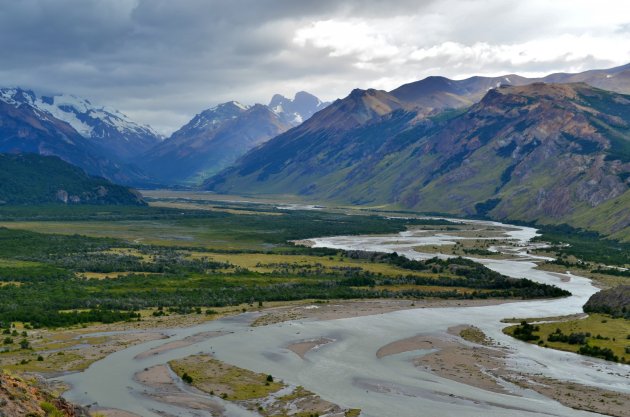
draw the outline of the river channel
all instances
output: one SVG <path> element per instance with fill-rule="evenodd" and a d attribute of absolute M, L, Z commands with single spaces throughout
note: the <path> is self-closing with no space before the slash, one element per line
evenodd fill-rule
<path fill-rule="evenodd" d="M 569 416 L 593 416 L 598 414 L 574 410 L 532 391 L 513 387 L 510 394 L 491 392 L 438 376 L 414 367 L 411 359 L 429 351 L 419 350 L 378 358 L 375 353 L 386 344 L 410 337 L 443 333 L 450 327 L 465 324 L 475 325 L 509 351 L 509 366 L 515 370 L 630 394 L 630 367 L 540 347 L 515 340 L 503 334 L 501 319 L 508 317 L 546 317 L 579 313 L 584 303 L 597 290 L 588 279 L 570 274 L 555 274 L 535 269 L 537 258 L 527 254 L 530 239 L 536 235 L 536 229 L 490 222 L 473 222 L 480 227 L 505 227 L 505 239 L 518 244 L 519 259 L 475 259 L 492 269 L 509 276 L 553 284 L 570 291 L 573 295 L 564 299 L 524 301 L 478 307 L 420 308 L 375 315 L 323 321 L 298 320 L 259 327 L 249 327 L 254 313 L 247 313 L 187 328 L 166 329 L 167 339 L 154 340 L 116 352 L 93 364 L 83 372 L 67 375 L 59 378 L 73 387 L 63 396 L 80 404 L 125 410 L 146 417 L 171 416 L 210 416 L 209 412 L 168 404 L 151 395 L 151 389 L 135 380 L 134 375 L 144 369 L 198 353 L 212 353 L 217 359 L 250 370 L 272 374 L 291 384 L 300 385 L 341 406 L 362 409 L 362 417 L 460 416 L 464 417 Z M 445 244 L 454 241 L 453 235 L 410 230 L 399 234 L 384 236 L 343 236 L 312 239 L 314 246 L 354 250 L 397 252 L 415 260 L 435 256 L 416 252 L 413 247 Z M 159 355 L 140 355 L 164 344 L 207 332 L 222 332 L 220 336 L 205 339 L 187 346 L 166 351 Z M 335 341 L 308 353 L 304 360 L 286 347 L 296 341 L 323 337 Z M 226 416 L 257 416 L 226 401 L 224 405 Z"/>

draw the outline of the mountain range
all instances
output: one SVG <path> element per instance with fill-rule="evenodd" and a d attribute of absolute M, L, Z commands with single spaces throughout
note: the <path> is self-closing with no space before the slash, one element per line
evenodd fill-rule
<path fill-rule="evenodd" d="M 461 80 L 453 80 L 435 75 L 422 80 L 403 85 L 389 92 L 395 97 L 403 102 L 420 107 L 437 109 L 466 107 L 478 102 L 488 90 L 505 85 L 521 86 L 536 83 L 571 83 L 582 82 L 601 89 L 622 93 L 630 94 L 630 64 L 622 66 L 603 70 L 591 70 L 579 73 L 555 73 L 541 78 L 528 78 L 513 74 L 509 74 L 496 77 L 484 77 L 476 76 Z"/>
<path fill-rule="evenodd" d="M 244 156 L 235 165 L 206 181 L 204 188 L 223 193 L 258 194 L 296 194 L 311 200 L 406 209 L 415 211 L 488 216 L 492 218 L 560 223 L 565 222 L 609 234 L 626 233 L 630 224 L 630 198 L 628 178 L 630 173 L 630 97 L 588 85 L 594 84 L 630 94 L 630 68 L 626 66 L 604 71 L 591 71 L 580 74 L 554 74 L 540 81 L 511 76 L 492 78 L 476 77 L 458 82 L 436 76 L 389 91 L 355 90 L 344 99 L 338 100 L 299 126 L 280 135 Z"/>
<path fill-rule="evenodd" d="M 44 155 L 55 155 L 83 169 L 93 175 L 101 176 L 120 183 L 129 184 L 150 184 L 151 180 L 136 167 L 127 161 L 134 153 L 143 151 L 159 142 L 160 138 L 149 128 L 135 123 L 117 111 L 91 105 L 89 101 L 66 95 L 52 96 L 38 96 L 31 91 L 14 88 L 0 90 L 0 152 L 19 153 L 36 153 Z"/>
<path fill-rule="evenodd" d="M 143 170 L 162 183 L 167 184 L 198 184 L 210 176 L 233 164 L 237 159 L 255 147 L 299 124 L 311 117 L 317 111 L 327 106 L 316 97 L 306 92 L 298 92 L 293 100 L 275 94 L 268 106 L 258 104 L 250 106 L 233 101 L 221 104 L 197 114 L 192 120 L 177 131 L 173 135 L 138 158 L 137 163 Z"/>
<path fill-rule="evenodd" d="M 296 194 L 305 199 L 459 215 L 485 216 L 497 219 L 566 223 L 620 237 L 630 229 L 630 104 L 630 65 L 573 74 L 559 73 L 536 79 L 510 74 L 498 77 L 472 77 L 461 81 L 432 76 L 388 91 L 355 89 L 346 97 L 327 104 L 306 92 L 297 93 L 292 100 L 275 94 L 269 104 L 243 105 L 233 100 L 203 111 L 164 141 L 148 127 L 141 126 L 114 110 L 103 108 L 72 96 L 38 96 L 24 89 L 0 89 L 0 152 L 53 154 L 96 175 L 129 185 L 195 185 L 203 181 L 203 188 L 221 193 L 250 194 Z"/>
<path fill-rule="evenodd" d="M 86 100 L 70 95 L 38 95 L 31 91 L 18 88 L 0 88 L 0 152 L 18 153 L 23 152 L 58 156 L 64 160 L 80 167 L 92 175 L 104 177 L 122 184 L 149 187 L 159 185 L 196 184 L 229 165 L 252 148 L 300 123 L 327 105 L 309 93 L 299 91 L 292 100 L 275 94 L 269 106 L 257 104 L 253 106 L 243 105 L 234 101 L 225 103 L 202 112 L 165 140 L 150 128 L 134 122 L 117 110 L 95 105 Z"/>

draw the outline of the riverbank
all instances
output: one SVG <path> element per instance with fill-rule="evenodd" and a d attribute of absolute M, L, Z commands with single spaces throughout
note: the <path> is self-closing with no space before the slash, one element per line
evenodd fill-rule
<path fill-rule="evenodd" d="M 574 409 L 591 411 L 602 414 L 621 417 L 630 406 L 630 397 L 622 393 L 513 370 L 509 364 L 510 349 L 485 336 L 475 339 L 461 337 L 474 328 L 465 325 L 451 327 L 444 333 L 428 336 L 416 336 L 392 342 L 378 349 L 375 356 L 379 359 L 398 354 L 420 350 L 432 350 L 428 354 L 412 359 L 413 366 L 444 378 L 492 392 L 509 395 L 518 395 L 519 388 L 531 390 Z M 403 310 L 488 306 L 504 304 L 511 301 L 501 300 L 348 300 L 323 303 L 306 302 L 297 304 L 270 306 L 256 311 L 256 318 L 252 317 L 251 326 L 268 326 L 293 320 L 330 321 L 356 317 L 375 316 Z M 209 399 L 201 399 L 181 390 L 166 366 L 155 366 L 136 375 L 137 380 L 161 393 L 153 396 L 162 402 L 194 409 L 209 409 L 220 415 L 221 405 Z M 189 346 L 202 340 L 223 336 L 223 332 L 206 332 L 163 344 L 138 354 L 135 358 L 139 360 Z M 336 341 L 328 337 L 300 340 L 285 347 L 304 360 L 310 353 Z M 137 416 L 120 410 L 98 409 L 106 417 L 133 417 Z M 199 363 L 194 367 L 196 372 L 208 373 L 212 370 Z M 121 326 L 133 331 L 133 325 L 102 326 L 109 331 Z M 167 322 L 181 322 L 172 317 Z M 191 364 L 189 357 L 184 363 Z"/>
<path fill-rule="evenodd" d="M 434 349 L 435 351 L 414 359 L 413 365 L 445 378 L 497 393 L 514 395 L 521 388 L 532 390 L 546 397 L 551 398 L 573 409 L 589 411 L 611 416 L 625 417 L 630 406 L 630 396 L 622 393 L 532 374 L 513 369 L 508 362 L 509 350 L 487 337 L 482 343 L 474 343 L 464 339 L 461 335 L 468 326 L 456 326 L 448 329 L 448 333 L 435 336 L 400 341 L 388 347 L 408 350 L 423 349 Z"/>
<path fill-rule="evenodd" d="M 262 310 L 259 317 L 252 322 L 253 327 L 275 324 L 293 320 L 331 320 L 355 317 L 369 316 L 388 313 L 396 311 L 424 308 L 441 308 L 487 306 L 508 303 L 518 301 L 507 299 L 475 299 L 471 300 L 451 299 L 432 299 L 386 299 L 364 300 L 333 300 L 322 302 L 307 303 L 302 305 L 295 305 L 281 306 Z"/>
<path fill-rule="evenodd" d="M 629 395 L 623 367 L 580 358 L 564 352 L 549 351 L 514 340 L 500 332 L 505 325 L 499 321 L 507 317 L 544 317 L 578 313 L 586 299 L 596 291 L 587 279 L 565 274 L 552 274 L 535 269 L 534 259 L 527 256 L 527 242 L 536 230 L 511 228 L 507 237 L 520 247 L 521 260 L 505 259 L 480 260 L 495 271 L 517 278 L 527 277 L 538 282 L 553 284 L 572 292 L 573 296 L 551 300 L 532 300 L 471 305 L 466 301 L 450 301 L 441 305 L 408 300 L 391 300 L 391 304 L 379 305 L 383 300 L 331 302 L 308 302 L 285 307 L 264 305 L 273 308 L 206 322 L 194 327 L 168 329 L 170 339 L 152 341 L 126 349 L 104 358 L 82 373 L 69 376 L 65 381 L 82 388 L 68 393 L 84 403 L 97 402 L 101 405 L 132 404 L 136 409 L 149 410 L 139 415 L 158 415 L 150 410 L 172 409 L 163 405 L 150 389 L 136 383 L 136 375 L 146 369 L 203 353 L 222 363 L 278 378 L 317 394 L 328 402 L 349 408 L 361 408 L 366 416 L 395 415 L 401 417 L 416 417 L 418 408 L 430 415 L 464 415 L 468 417 L 511 417 L 552 415 L 566 417 L 596 415 L 570 408 L 580 406 L 553 397 L 553 393 L 542 394 L 508 379 L 509 374 L 520 375 L 541 385 L 534 377 L 547 378 L 567 387 L 583 385 L 593 390 L 594 398 L 609 395 L 607 387 L 618 396 Z M 433 240 L 442 244 L 447 238 L 406 233 L 386 236 L 350 236 L 316 239 L 317 245 L 342 249 L 395 252 L 420 260 L 423 255 L 412 249 Z M 462 325 L 474 325 L 492 340 L 491 344 L 462 338 L 451 329 Z M 189 344 L 191 336 L 217 331 L 226 334 Z M 193 415 L 193 411 L 177 408 L 173 415 Z M 551 389 L 564 393 L 553 382 Z M 498 356 L 499 362 L 490 362 Z"/>
<path fill-rule="evenodd" d="M 395 341 L 382 346 L 375 352 L 375 357 L 380 360 L 388 357 L 416 351 L 431 351 L 426 354 L 414 357 L 411 363 L 416 368 L 447 379 L 494 393 L 521 397 L 524 390 L 531 390 L 573 409 L 589 411 L 601 414 L 622 417 L 630 405 L 630 397 L 623 393 L 588 386 L 515 370 L 510 365 L 511 349 L 484 335 L 478 328 L 467 325 L 450 326 L 445 333 L 415 336 Z M 225 410 L 211 396 L 204 399 L 182 390 L 180 382 L 175 381 L 166 365 L 148 368 L 136 375 L 135 379 L 153 390 L 152 396 L 161 402 L 193 409 L 211 410 L 217 415 L 223 415 Z M 378 302 L 353 301 L 331 304 L 329 312 L 319 311 L 310 305 L 274 307 L 260 313 L 264 315 L 300 309 L 310 313 L 308 320 L 324 322 L 351 317 L 365 317 L 366 312 L 412 308 L 409 303 L 398 300 L 378 300 Z M 179 373 L 188 372 L 194 380 L 200 380 L 200 376 L 217 375 L 217 370 L 227 371 L 234 370 L 232 366 L 209 357 L 190 356 L 179 362 L 181 368 Z M 285 346 L 303 361 L 312 353 L 337 341 L 333 339 L 322 337 L 302 340 Z M 221 334 L 191 335 L 178 342 L 170 342 L 135 356 L 139 359 L 162 354 L 174 349 L 186 346 L 203 338 L 213 338 Z M 117 410 L 98 409 L 107 417 L 136 417 L 136 415 Z M 220 385 L 213 379 L 206 382 L 204 391 L 221 396 Z M 304 401 L 310 407 L 330 407 L 330 402 Z M 237 404 L 251 408 L 257 402 L 248 400 Z M 415 308 L 438 308 L 429 301 L 424 306 L 416 304 Z"/>
<path fill-rule="evenodd" d="M 473 300 L 425 299 L 421 300 L 378 299 L 374 300 L 332 300 L 328 301 L 306 300 L 286 302 L 273 302 L 261 307 L 256 307 L 246 304 L 215 309 L 215 314 L 173 314 L 155 317 L 152 310 L 142 311 L 142 321 L 121 322 L 109 324 L 98 324 L 61 329 L 43 329 L 29 330 L 30 349 L 9 351 L 0 355 L 0 367 L 16 372 L 25 373 L 33 373 L 46 377 L 52 377 L 69 372 L 82 371 L 95 362 L 121 350 L 153 340 L 166 339 L 169 329 L 193 327 L 225 317 L 241 314 L 245 311 L 254 313 L 256 317 L 252 322 L 251 326 L 263 326 L 293 320 L 330 320 L 353 317 L 383 314 L 395 311 L 418 308 L 462 307 L 492 305 L 515 301 L 501 299 Z M 188 346 L 204 339 L 205 335 L 197 335 L 188 339 L 170 342 L 142 354 L 148 356 Z"/>

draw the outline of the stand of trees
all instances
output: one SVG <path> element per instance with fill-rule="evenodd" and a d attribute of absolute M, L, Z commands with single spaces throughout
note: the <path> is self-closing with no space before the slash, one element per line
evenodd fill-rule
<path fill-rule="evenodd" d="M 215 227 L 224 227 L 232 240 L 257 238 L 273 246 L 273 253 L 352 257 L 395 266 L 408 273 L 385 275 L 369 272 L 358 267 L 310 265 L 291 263 L 289 254 L 285 265 L 278 264 L 271 273 L 259 273 L 207 258 L 188 258 L 188 248 L 133 244 L 116 239 L 45 234 L 0 228 L 0 259 L 15 261 L 0 264 L 0 322 L 24 321 L 35 327 L 55 327 L 96 321 L 107 322 L 138 319 L 138 310 L 150 307 L 161 307 L 183 312 L 244 303 L 303 299 L 398 298 L 416 298 L 433 297 L 466 299 L 495 297 L 510 298 L 557 297 L 570 295 L 559 288 L 523 279 L 511 279 L 464 258 L 444 260 L 436 258 L 425 261 L 413 261 L 399 255 L 364 252 L 343 252 L 327 249 L 291 247 L 285 241 L 329 234 L 388 233 L 402 230 L 410 223 L 422 221 L 396 219 L 390 220 L 369 216 L 348 216 L 334 213 L 288 212 L 280 216 L 258 215 L 236 215 L 220 212 L 184 214 L 180 222 L 193 222 L 201 228 L 206 220 Z M 179 216 L 171 210 L 129 207 L 112 209 L 108 216 Z M 90 272 L 125 272 L 124 276 L 113 279 L 83 279 L 82 275 Z M 63 217 L 64 213 L 56 208 L 44 211 L 42 215 Z M 88 207 L 77 207 L 78 212 L 87 216 L 92 215 Z M 17 216 L 10 208 L 0 209 L 0 216 L 9 212 Z M 428 289 L 423 286 L 442 286 L 443 290 Z M 418 276 L 418 271 L 427 272 L 426 276 Z M 197 253 L 208 249 L 193 248 Z"/>

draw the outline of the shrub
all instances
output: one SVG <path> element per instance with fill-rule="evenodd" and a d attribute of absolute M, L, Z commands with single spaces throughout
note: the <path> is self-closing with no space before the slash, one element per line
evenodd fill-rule
<path fill-rule="evenodd" d="M 43 402 L 39 405 L 46 414 L 46 417 L 65 417 L 63 412 L 59 411 L 56 406 L 50 403 L 47 402 Z"/>

